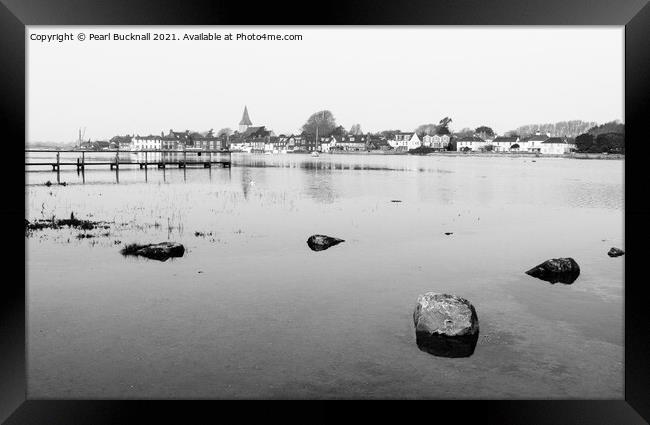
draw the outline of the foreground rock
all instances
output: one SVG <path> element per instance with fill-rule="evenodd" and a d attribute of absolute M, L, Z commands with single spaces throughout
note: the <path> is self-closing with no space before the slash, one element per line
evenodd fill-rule
<path fill-rule="evenodd" d="M 310 248 L 314 251 L 320 251 L 325 250 L 344 241 L 343 239 L 336 238 L 323 235 L 313 235 L 308 238 L 307 243 Z"/>
<path fill-rule="evenodd" d="M 611 257 L 618 257 L 624 255 L 624 251 L 618 248 L 613 247 L 608 251 L 608 255 Z"/>
<path fill-rule="evenodd" d="M 558 258 L 548 260 L 525 272 L 529 275 L 549 282 L 553 284 L 559 282 L 566 284 L 571 284 L 577 279 L 580 273 L 580 269 L 576 261 L 572 258 Z"/>
<path fill-rule="evenodd" d="M 413 315 L 416 333 L 416 343 L 421 350 L 437 356 L 448 357 L 467 357 L 472 355 L 475 349 L 479 333 L 479 324 L 477 315 L 474 307 L 468 300 L 453 295 L 430 292 L 419 297 Z"/>
<path fill-rule="evenodd" d="M 185 249 L 182 244 L 171 242 L 161 242 L 163 243 L 141 245 L 137 244 L 131 244 L 124 247 L 121 252 L 124 256 L 129 255 L 140 256 L 161 261 L 165 261 L 172 257 L 181 257 L 184 255 Z"/>

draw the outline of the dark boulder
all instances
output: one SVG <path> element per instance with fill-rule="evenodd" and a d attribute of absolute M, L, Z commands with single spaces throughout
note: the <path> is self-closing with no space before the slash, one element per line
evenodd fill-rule
<path fill-rule="evenodd" d="M 608 255 L 611 257 L 618 257 L 624 255 L 624 251 L 618 248 L 613 247 L 608 251 Z"/>
<path fill-rule="evenodd" d="M 121 252 L 124 256 L 129 255 L 140 256 L 161 261 L 165 261 L 172 257 L 181 257 L 184 255 L 185 249 L 182 244 L 171 242 L 161 242 L 163 243 L 141 245 L 137 244 L 131 244 L 124 247 Z"/>
<path fill-rule="evenodd" d="M 572 258 L 554 258 L 546 261 L 526 271 L 526 274 L 542 280 L 547 281 L 553 284 L 560 282 L 566 284 L 571 284 L 577 279 L 580 273 L 580 268 L 576 261 Z"/>
<path fill-rule="evenodd" d="M 307 243 L 310 249 L 314 251 L 320 251 L 325 250 L 344 241 L 343 239 L 336 238 L 323 235 L 313 235 L 308 238 Z"/>
<path fill-rule="evenodd" d="M 479 324 L 477 315 L 474 307 L 468 300 L 453 295 L 430 292 L 419 297 L 413 315 L 416 333 L 416 342 L 420 350 L 440 357 L 468 357 L 473 354 L 478 340 L 479 332 Z"/>

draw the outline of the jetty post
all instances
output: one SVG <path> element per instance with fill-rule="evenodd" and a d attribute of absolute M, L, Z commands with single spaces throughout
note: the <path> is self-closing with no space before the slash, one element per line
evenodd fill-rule
<path fill-rule="evenodd" d="M 57 183 L 60 183 L 60 152 L 57 151 L 56 157 L 57 161 L 56 165 L 57 179 Z"/>

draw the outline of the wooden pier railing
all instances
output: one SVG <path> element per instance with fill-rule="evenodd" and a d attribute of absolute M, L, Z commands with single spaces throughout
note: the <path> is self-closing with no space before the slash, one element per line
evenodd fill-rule
<path fill-rule="evenodd" d="M 132 151 L 110 150 L 59 150 L 25 149 L 26 156 L 25 167 L 32 166 L 51 166 L 53 171 L 59 171 L 64 166 L 74 166 L 79 171 L 84 171 L 87 166 L 109 166 L 111 170 L 118 170 L 121 166 L 138 165 L 140 169 L 146 169 L 151 166 L 164 169 L 168 166 L 178 166 L 178 168 L 186 168 L 187 166 L 198 165 L 204 168 L 210 168 L 214 165 L 220 165 L 224 168 L 229 168 L 231 164 L 231 152 L 227 150 L 148 150 Z M 32 162 L 27 160 L 28 153 L 48 153 L 56 156 L 52 159 Z M 61 159 L 61 153 L 72 154 L 78 154 L 74 162 L 66 161 Z M 137 155 L 139 158 L 129 159 L 120 158 L 120 155 Z M 85 154 L 94 154 L 95 158 L 91 158 L 88 162 Z M 97 159 L 98 154 L 106 155 L 106 159 Z M 149 154 L 154 154 L 152 160 L 149 160 Z M 227 154 L 227 159 L 222 158 Z"/>

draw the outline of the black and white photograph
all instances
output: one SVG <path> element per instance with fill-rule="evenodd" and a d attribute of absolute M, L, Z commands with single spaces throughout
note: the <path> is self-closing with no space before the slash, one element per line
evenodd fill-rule
<path fill-rule="evenodd" d="M 624 400 L 625 130 L 625 27 L 613 26 L 30 26 L 25 32 L 25 266 L 27 397 L 33 399 L 450 399 Z"/>

